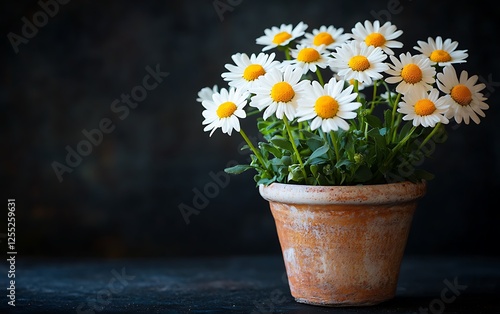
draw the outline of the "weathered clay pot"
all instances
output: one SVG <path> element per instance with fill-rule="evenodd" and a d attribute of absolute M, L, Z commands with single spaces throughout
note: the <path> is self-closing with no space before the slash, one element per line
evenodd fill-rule
<path fill-rule="evenodd" d="M 275 221 L 291 292 L 297 302 L 325 306 L 350 306 L 373 305 L 390 299 L 395 296 L 400 267 L 417 201 L 426 193 L 426 183 L 401 182 L 392 184 L 347 186 L 306 186 L 274 183 L 268 186 L 260 185 L 259 190 L 263 198 L 269 201 L 271 210 Z"/>

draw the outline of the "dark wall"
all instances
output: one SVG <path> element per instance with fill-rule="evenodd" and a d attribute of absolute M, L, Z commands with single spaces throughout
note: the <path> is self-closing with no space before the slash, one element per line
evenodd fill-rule
<path fill-rule="evenodd" d="M 417 211 L 407 249 L 407 254 L 474 254 L 499 255 L 498 207 L 495 203 L 500 186 L 500 132 L 498 127 L 500 90 L 500 48 L 496 31 L 500 26 L 498 5 L 491 1 L 360 0 L 356 1 L 218 1 L 232 6 L 228 11 L 218 15 L 212 1 L 76 1 L 50 8 L 55 15 L 44 20 L 37 1 L 3 2 L 1 11 L 2 59 L 0 96 L 1 106 L 3 199 L 16 198 L 16 234 L 18 251 L 24 255 L 53 256 L 159 256 L 279 253 L 279 245 L 268 205 L 260 197 L 250 173 L 232 177 L 218 189 L 213 189 L 223 168 L 232 161 L 244 162 L 247 156 L 236 150 L 242 139 L 236 134 L 230 137 L 217 131 L 210 139 L 202 130 L 201 106 L 196 101 L 198 90 L 205 86 L 224 85 L 220 75 L 235 52 L 257 53 L 262 48 L 254 42 L 270 26 L 305 21 L 311 30 L 322 25 L 333 25 L 349 31 L 357 21 L 380 19 L 391 21 L 405 32 L 401 38 L 409 52 L 418 40 L 439 36 L 459 41 L 459 49 L 469 50 L 468 62 L 458 67 L 480 76 L 486 85 L 490 108 L 481 124 L 449 129 L 450 139 L 437 148 L 433 158 L 425 160 L 426 166 L 436 175 Z M 73 166 L 58 179 L 53 167 L 54 161 L 65 165 L 68 149 L 77 149 L 85 137 L 83 130 L 93 133 L 96 143 L 82 160 L 71 159 Z M 157 86 L 148 91 L 133 109 L 125 110 L 123 94 L 138 93 L 144 77 L 153 70 L 161 71 Z M 35 34 L 25 27 L 27 35 L 16 54 L 8 33 L 23 34 L 23 25 L 37 16 L 40 27 Z M 193 199 L 202 210 L 186 224 L 179 210 L 180 203 L 194 208 Z M 195 195 L 205 189 L 213 195 L 205 202 Z M 255 131 L 254 123 L 246 122 L 249 134 Z M 107 132 L 100 138 L 94 130 L 99 127 Z M 1 218 L 0 232 L 5 232 L 6 222 Z"/>

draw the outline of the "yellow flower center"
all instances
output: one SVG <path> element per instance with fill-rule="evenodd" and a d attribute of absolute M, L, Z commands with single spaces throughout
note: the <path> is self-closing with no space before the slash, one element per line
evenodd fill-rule
<path fill-rule="evenodd" d="M 304 48 L 298 53 L 297 60 L 300 61 L 308 63 L 317 61 L 320 57 L 320 55 L 318 51 L 316 49 L 312 48 Z"/>
<path fill-rule="evenodd" d="M 266 72 L 263 67 L 259 64 L 251 64 L 245 68 L 243 75 L 243 78 L 248 81 L 252 81 L 256 79 L 260 76 L 265 74 Z"/>
<path fill-rule="evenodd" d="M 369 68 L 370 67 L 370 63 L 368 59 L 365 56 L 359 55 L 353 57 L 349 60 L 348 65 L 352 70 L 357 71 L 363 71 Z"/>
<path fill-rule="evenodd" d="M 279 102 L 289 102 L 295 95 L 295 93 L 292 87 L 289 83 L 285 82 L 280 82 L 275 84 L 272 88 L 271 93 L 271 97 L 274 101 Z"/>
<path fill-rule="evenodd" d="M 420 68 L 420 67 L 415 64 L 411 63 L 409 63 L 403 67 L 401 72 L 401 76 L 405 82 L 411 84 L 415 84 L 421 81 L 422 79 L 422 72 Z"/>
<path fill-rule="evenodd" d="M 380 47 L 384 45 L 386 41 L 385 37 L 381 34 L 377 32 L 375 32 L 370 34 L 365 38 L 365 42 L 367 46 L 371 46 Z"/>
<path fill-rule="evenodd" d="M 431 100 L 427 99 L 421 99 L 416 102 L 414 108 L 416 114 L 422 116 L 426 116 L 431 114 L 435 112 L 436 108 L 434 103 Z"/>
<path fill-rule="evenodd" d="M 430 60 L 434 62 L 447 62 L 452 60 L 450 55 L 447 51 L 439 49 L 438 50 L 434 50 L 430 55 Z"/>
<path fill-rule="evenodd" d="M 472 94 L 470 90 L 467 86 L 460 84 L 453 87 L 450 94 L 454 101 L 463 106 L 467 106 L 471 103 L 472 99 Z"/>
<path fill-rule="evenodd" d="M 325 95 L 318 98 L 315 103 L 314 109 L 318 116 L 324 119 L 332 118 L 335 117 L 339 109 L 339 105 L 337 101 L 333 98 L 331 96 Z"/>
<path fill-rule="evenodd" d="M 216 111 L 216 115 L 217 114 L 219 118 L 226 118 L 231 116 L 237 109 L 237 107 L 235 103 L 229 101 L 221 104 L 219 106 Z"/>
<path fill-rule="evenodd" d="M 277 34 L 276 34 L 273 39 L 272 42 L 279 45 L 283 43 L 285 41 L 291 38 L 292 36 L 290 33 L 286 32 L 281 32 Z"/>
<path fill-rule="evenodd" d="M 313 44 L 316 46 L 319 46 L 323 44 L 327 46 L 335 42 L 334 38 L 328 33 L 326 32 L 320 32 L 315 36 L 313 40 Z"/>

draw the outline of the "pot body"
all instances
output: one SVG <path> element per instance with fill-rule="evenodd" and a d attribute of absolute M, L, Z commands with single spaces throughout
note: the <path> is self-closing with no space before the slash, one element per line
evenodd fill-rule
<path fill-rule="evenodd" d="M 337 186 L 309 186 L 274 183 L 268 186 L 260 185 L 259 190 L 263 198 L 269 201 L 271 211 L 275 221 L 291 293 L 297 302 L 325 306 L 350 306 L 373 305 L 390 299 L 395 296 L 401 263 L 414 212 L 419 198 L 425 194 L 426 188 L 425 183 L 401 182 L 381 185 Z"/>

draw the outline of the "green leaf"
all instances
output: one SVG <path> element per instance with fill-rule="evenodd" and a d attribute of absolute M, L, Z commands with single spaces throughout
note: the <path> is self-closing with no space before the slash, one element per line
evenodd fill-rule
<path fill-rule="evenodd" d="M 259 142 L 259 147 L 263 150 L 273 155 L 278 158 L 281 158 L 283 154 L 282 153 L 279 149 L 274 146 L 269 144 L 270 143 L 265 143 L 261 142 L 260 144 Z M 262 154 L 265 155 L 267 154 Z"/>
<path fill-rule="evenodd" d="M 231 174 L 240 174 L 247 170 L 252 169 L 254 169 L 254 167 L 249 165 L 235 165 L 237 166 L 229 167 L 224 169 L 225 172 Z"/>
<path fill-rule="evenodd" d="M 314 151 L 323 145 L 324 145 L 325 142 L 319 137 L 313 137 L 315 138 L 311 138 L 307 139 L 306 144 L 311 150 L 312 151 Z"/>
<path fill-rule="evenodd" d="M 288 151 L 293 153 L 293 147 L 290 141 L 287 139 L 283 137 L 279 136 L 275 136 L 269 140 L 274 145 L 280 148 Z"/>
<path fill-rule="evenodd" d="M 304 179 L 302 169 L 300 165 L 298 164 L 293 164 L 288 167 L 289 172 L 288 175 L 288 181 L 292 181 L 299 182 L 303 180 Z"/>
<path fill-rule="evenodd" d="M 292 160 L 290 156 L 283 156 L 281 159 L 281 163 L 286 166 L 288 166 L 292 164 Z"/>
<path fill-rule="evenodd" d="M 317 165 L 311 165 L 310 168 L 310 170 L 314 177 L 317 177 L 318 175 L 319 166 Z"/>
<path fill-rule="evenodd" d="M 258 186 L 262 184 L 262 185 L 266 185 L 266 186 L 271 184 L 272 183 L 277 181 L 273 178 L 263 178 L 255 177 L 254 180 L 256 181 L 256 185 Z"/>
<path fill-rule="evenodd" d="M 353 166 L 353 162 L 351 162 L 351 161 L 347 159 L 342 159 L 344 160 L 339 160 L 335 165 L 336 168 L 342 168 L 340 167 L 345 166 L 346 168 L 351 166 L 352 164 Z"/>
<path fill-rule="evenodd" d="M 377 116 L 373 115 L 366 115 L 365 117 L 366 121 L 371 127 L 376 128 L 381 128 L 382 126 L 382 122 Z"/>
<path fill-rule="evenodd" d="M 407 122 L 402 128 L 399 133 L 398 138 L 398 142 L 400 142 L 410 131 L 412 127 L 413 126 L 411 122 Z"/>
<path fill-rule="evenodd" d="M 328 144 L 324 144 L 324 145 L 320 147 L 313 151 L 309 158 L 306 162 L 305 164 L 306 164 L 310 163 L 310 161 L 318 158 L 323 156 L 324 155 L 329 151 L 330 147 Z M 323 159 L 327 159 L 326 155 Z"/>
<path fill-rule="evenodd" d="M 373 174 L 370 169 L 366 166 L 365 165 L 361 165 L 356 171 L 354 175 L 355 180 L 361 182 L 365 182 L 373 178 Z"/>
<path fill-rule="evenodd" d="M 386 142 L 384 137 L 380 133 L 377 129 L 370 129 L 372 130 L 368 131 L 368 136 L 372 138 L 377 146 L 381 147 L 385 147 L 386 146 Z"/>

